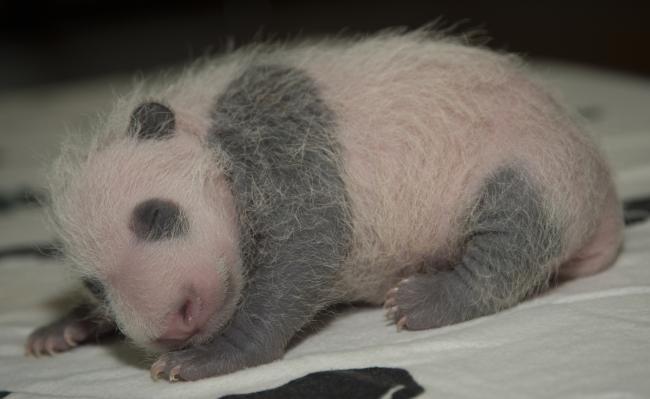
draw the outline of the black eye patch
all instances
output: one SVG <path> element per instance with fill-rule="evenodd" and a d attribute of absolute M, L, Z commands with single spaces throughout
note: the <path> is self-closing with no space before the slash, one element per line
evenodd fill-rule
<path fill-rule="evenodd" d="M 88 278 L 82 278 L 82 282 L 86 289 L 98 300 L 103 302 L 106 301 L 106 292 L 104 287 L 102 283 L 97 280 Z"/>
<path fill-rule="evenodd" d="M 175 127 L 175 116 L 173 112 L 169 107 L 157 102 L 145 102 L 135 108 L 131 116 L 128 131 L 129 135 L 143 140 L 154 139 L 164 139 L 169 137 L 174 133 Z"/>
<path fill-rule="evenodd" d="M 155 198 L 143 202 L 136 206 L 133 211 L 130 224 L 130 230 L 140 239 L 148 241 L 155 241 L 184 235 L 188 231 L 189 227 L 188 221 L 179 207 L 172 201 Z"/>

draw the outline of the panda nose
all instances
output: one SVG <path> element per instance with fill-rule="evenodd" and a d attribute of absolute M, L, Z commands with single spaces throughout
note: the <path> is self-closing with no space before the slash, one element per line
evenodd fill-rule
<path fill-rule="evenodd" d="M 188 228 L 188 224 L 186 219 L 178 206 L 173 201 L 158 198 L 154 198 L 142 202 L 135 207 L 133 211 L 129 227 L 138 238 L 149 241 L 153 241 L 170 238 L 184 234 Z"/>
<path fill-rule="evenodd" d="M 165 324 L 165 330 L 156 340 L 156 342 L 165 346 L 174 348 L 182 346 L 189 338 L 198 332 L 205 322 L 202 316 L 202 308 L 200 298 L 188 298 L 184 300 L 179 308 L 166 317 Z"/>

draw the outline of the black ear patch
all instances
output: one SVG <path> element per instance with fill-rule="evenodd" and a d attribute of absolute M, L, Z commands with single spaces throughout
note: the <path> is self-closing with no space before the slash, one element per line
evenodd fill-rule
<path fill-rule="evenodd" d="M 174 133 L 175 127 L 175 116 L 173 112 L 169 107 L 157 102 L 145 102 L 136 107 L 131 116 L 128 131 L 128 135 L 142 139 L 164 139 L 169 137 Z"/>

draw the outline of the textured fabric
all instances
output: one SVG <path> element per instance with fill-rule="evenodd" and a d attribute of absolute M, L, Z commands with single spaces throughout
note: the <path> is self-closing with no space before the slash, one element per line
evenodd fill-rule
<path fill-rule="evenodd" d="M 292 381 L 280 387 L 268 390 L 250 393 L 224 396 L 219 399 L 300 399 L 304 398 L 317 399 L 336 398 L 361 399 L 390 397 L 396 399 L 406 399 L 414 397 L 423 392 L 422 387 L 415 383 L 407 371 L 393 368 L 368 368 L 364 369 L 342 370 L 325 371 L 312 373 Z"/>
<path fill-rule="evenodd" d="M 420 397 L 469 398 L 641 398 L 650 396 L 650 222 L 645 221 L 626 228 L 626 248 L 614 267 L 598 275 L 564 284 L 546 294 L 501 313 L 441 329 L 398 333 L 386 322 L 381 309 L 344 307 L 337 316 L 325 321 L 295 342 L 282 360 L 226 376 L 190 383 L 152 382 L 147 371 L 151 361 L 124 342 L 114 342 L 107 346 L 89 346 L 50 358 L 36 359 L 23 357 L 23 343 L 31 330 L 59 316 L 70 304 L 75 284 L 59 262 L 40 257 L 12 255 L 0 258 L 0 397 L 10 391 L 7 398 L 45 397 L 50 398 L 86 397 L 155 398 L 210 398 L 270 390 L 314 372 L 377 367 L 405 369 L 424 390 Z M 542 64 L 536 71 L 556 85 L 567 104 L 582 113 L 595 130 L 615 169 L 618 186 L 624 198 L 650 197 L 650 81 L 566 65 Z M 39 187 L 42 183 L 42 167 L 54 154 L 67 126 L 89 126 L 88 115 L 107 107 L 114 91 L 123 92 L 129 79 L 111 80 L 3 94 L 0 98 L 0 192 L 17 192 L 25 187 Z M 43 226 L 41 209 L 29 206 L 16 206 L 0 212 L 0 249 L 47 242 L 53 238 Z"/>

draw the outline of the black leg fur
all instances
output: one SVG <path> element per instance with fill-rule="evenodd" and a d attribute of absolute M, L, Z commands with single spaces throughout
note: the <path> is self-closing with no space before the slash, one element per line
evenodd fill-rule
<path fill-rule="evenodd" d="M 509 167 L 500 170 L 487 179 L 474 208 L 470 211 L 465 247 L 459 262 L 451 270 L 435 271 L 414 275 L 404 280 L 395 288 L 389 292 L 386 303 L 390 315 L 400 328 L 424 329 L 452 324 L 497 312 L 515 305 L 533 292 L 544 288 L 551 274 L 551 262 L 561 251 L 561 229 L 550 219 L 544 206 L 541 194 L 522 170 Z"/>
<path fill-rule="evenodd" d="M 229 326 L 209 343 L 164 355 L 152 367 L 153 377 L 163 376 L 171 380 L 191 380 L 222 374 L 272 361 L 282 356 L 289 340 L 325 306 L 333 301 L 332 288 L 349 243 L 350 231 L 346 195 L 338 166 L 339 150 L 335 137 L 336 121 L 333 113 L 321 99 L 315 82 L 303 71 L 274 65 L 260 65 L 251 67 L 235 80 L 217 100 L 213 117 L 212 144 L 229 158 L 229 168 L 226 172 L 231 181 L 240 217 L 244 265 L 248 279 L 242 301 Z"/>

